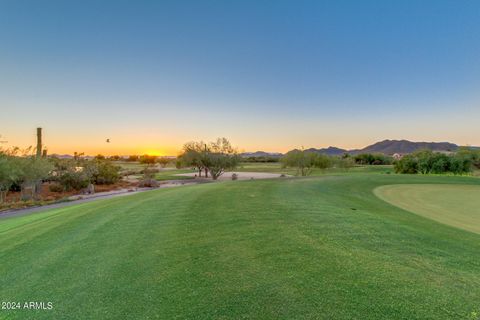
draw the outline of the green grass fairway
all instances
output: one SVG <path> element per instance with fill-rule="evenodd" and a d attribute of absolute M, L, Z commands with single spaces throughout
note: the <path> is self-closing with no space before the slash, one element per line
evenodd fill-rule
<path fill-rule="evenodd" d="M 316 168 L 312 169 L 311 176 L 317 176 L 322 175 L 331 174 L 360 173 L 389 173 L 394 172 L 393 165 L 357 165 L 353 167 L 346 170 L 346 169 L 337 168 L 319 169 Z M 280 173 L 291 175 L 295 175 L 298 173 L 296 168 L 283 168 L 280 162 L 272 163 L 262 163 L 242 162 L 234 171 L 243 172 L 257 172 Z"/>
<path fill-rule="evenodd" d="M 25 216 L 0 219 L 0 300 L 16 302 L 35 301 L 53 302 L 54 310 L 0 310 L 0 319 L 360 319 L 476 319 L 480 311 L 480 235 L 433 221 L 391 205 L 375 196 L 373 190 L 381 185 L 404 184 L 449 184 L 464 188 L 480 186 L 480 179 L 471 177 L 420 176 L 356 173 L 306 178 L 224 182 L 158 190 L 52 210 Z"/>
<path fill-rule="evenodd" d="M 465 185 L 425 184 L 420 184 L 410 185 L 392 185 L 382 186 L 374 190 L 375 194 L 384 200 L 394 205 L 404 209 L 439 222 L 470 231 L 480 233 L 480 186 Z"/>

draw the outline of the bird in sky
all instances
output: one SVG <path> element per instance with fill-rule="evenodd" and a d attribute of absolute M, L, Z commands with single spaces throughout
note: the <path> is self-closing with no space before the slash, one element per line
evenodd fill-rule
<path fill-rule="evenodd" d="M 110 139 L 109 138 L 105 140 L 107 141 L 105 142 L 110 143 Z"/>

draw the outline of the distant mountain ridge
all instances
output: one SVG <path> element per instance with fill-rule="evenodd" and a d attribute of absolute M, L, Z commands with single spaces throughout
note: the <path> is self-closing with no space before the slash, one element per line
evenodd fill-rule
<path fill-rule="evenodd" d="M 280 157 L 284 154 L 281 153 L 273 152 L 256 151 L 257 152 L 248 152 L 240 153 L 240 156 L 245 158 L 252 157 Z"/>
<path fill-rule="evenodd" d="M 378 142 L 372 145 L 368 146 L 363 149 L 359 150 L 361 154 L 362 153 L 372 153 L 395 154 L 395 153 L 404 154 L 412 153 L 419 150 L 425 149 L 433 151 L 455 151 L 460 147 L 457 145 L 452 143 L 446 142 L 413 142 L 406 140 L 383 140 L 385 141 Z"/>
<path fill-rule="evenodd" d="M 349 150 L 333 147 L 318 149 L 312 148 L 305 150 L 308 151 L 328 155 L 341 155 L 346 153 L 354 155 L 364 153 L 380 153 L 388 155 L 392 155 L 396 153 L 401 154 L 406 154 L 425 149 L 435 151 L 452 152 L 457 150 L 459 146 L 455 144 L 447 142 L 414 142 L 406 140 L 384 140 L 368 146 L 362 149 L 357 149 Z"/>
<path fill-rule="evenodd" d="M 459 147 L 458 145 L 448 142 L 414 142 L 406 140 L 388 140 L 388 139 L 373 144 L 361 149 L 355 149 L 349 150 L 331 146 L 327 148 L 323 148 L 319 149 L 313 148 L 306 149 L 307 152 L 315 152 L 321 154 L 332 156 L 340 156 L 347 153 L 353 155 L 364 153 L 380 153 L 388 155 L 399 154 L 407 154 L 426 149 L 431 151 L 452 152 L 456 151 Z M 244 157 L 279 157 L 283 155 L 280 153 L 271 153 L 260 151 L 254 152 L 245 152 L 240 155 Z M 480 147 L 470 147 L 473 149 L 477 149 Z"/>
<path fill-rule="evenodd" d="M 333 156 L 340 156 L 346 153 L 350 153 L 349 152 L 348 150 L 330 146 L 331 147 L 319 149 L 311 148 L 304 151 L 311 152 L 315 152 L 326 155 Z"/>

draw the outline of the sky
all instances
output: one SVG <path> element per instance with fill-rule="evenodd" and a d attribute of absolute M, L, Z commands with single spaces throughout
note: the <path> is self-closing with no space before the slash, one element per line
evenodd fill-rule
<path fill-rule="evenodd" d="M 480 145 L 480 0 L 409 0 L 395 1 L 351 0 L 311 1 L 303 0 L 181 1 L 102 1 L 0 0 L 0 140 L 9 141 L 2 147 L 35 145 L 35 127 L 43 127 L 45 144 L 50 153 L 123 154 L 149 153 L 163 155 L 176 155 L 185 142 L 196 140 L 212 141 L 217 137 L 226 137 L 241 151 L 259 150 L 284 152 L 294 148 L 325 147 L 360 148 L 383 139 L 406 139 L 414 141 L 448 141 L 463 145 Z"/>

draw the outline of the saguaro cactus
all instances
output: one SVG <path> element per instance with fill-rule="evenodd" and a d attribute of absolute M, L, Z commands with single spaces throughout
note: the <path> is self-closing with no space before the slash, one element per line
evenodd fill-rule
<path fill-rule="evenodd" d="M 41 158 L 42 154 L 42 128 L 38 127 L 40 128 L 37 128 L 37 140 L 36 157 L 37 159 Z"/>

